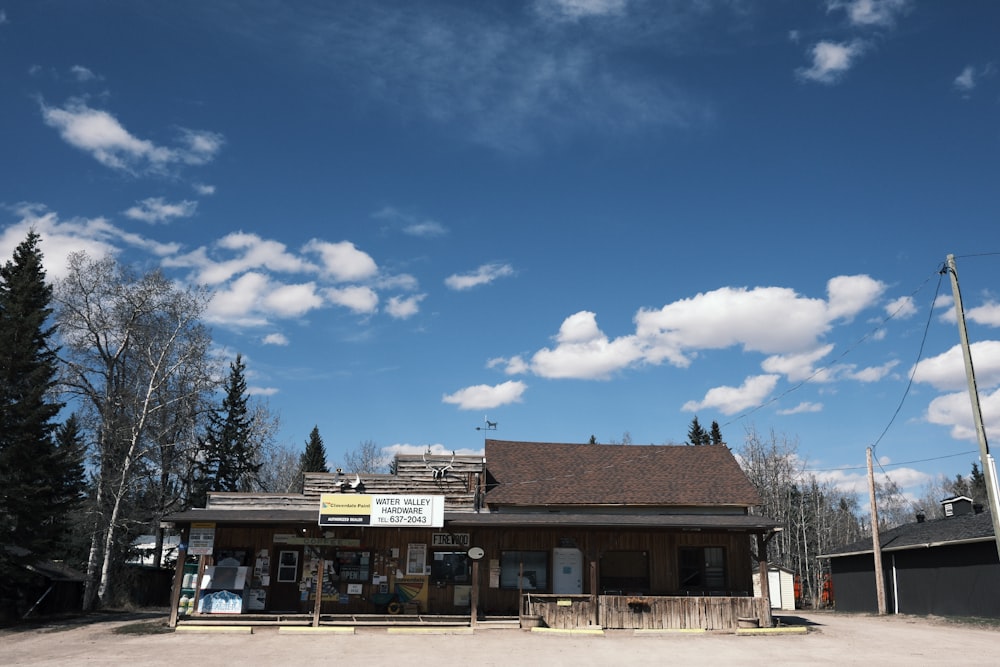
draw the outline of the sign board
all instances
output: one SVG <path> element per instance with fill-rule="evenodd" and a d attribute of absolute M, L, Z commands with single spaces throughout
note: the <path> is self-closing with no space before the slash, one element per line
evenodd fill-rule
<path fill-rule="evenodd" d="M 470 543 L 470 533 L 432 533 L 432 546 L 436 547 L 441 546 L 459 546 L 468 547 Z"/>
<path fill-rule="evenodd" d="M 325 526 L 346 525 L 355 525 L 381 527 L 444 527 L 444 496 L 399 495 L 335 494 L 322 494 L 319 515 L 319 525 Z"/>
<path fill-rule="evenodd" d="M 190 529 L 189 545 L 188 554 L 193 555 L 212 555 L 214 546 L 215 528 L 215 523 L 193 522 Z"/>

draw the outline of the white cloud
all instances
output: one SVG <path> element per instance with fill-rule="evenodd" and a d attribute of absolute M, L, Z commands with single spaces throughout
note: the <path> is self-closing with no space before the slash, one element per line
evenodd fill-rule
<path fill-rule="evenodd" d="M 454 290 L 465 290 L 491 283 L 499 278 L 514 275 L 514 269 L 508 264 L 490 263 L 482 265 L 472 272 L 464 274 L 453 274 L 445 279 L 445 285 Z"/>
<path fill-rule="evenodd" d="M 266 345 L 287 346 L 290 342 L 286 335 L 279 333 L 272 333 L 264 336 L 261 342 Z"/>
<path fill-rule="evenodd" d="M 386 312 L 391 316 L 397 319 L 408 319 L 419 312 L 419 303 L 426 297 L 426 293 L 407 297 L 403 297 L 395 296 L 390 298 L 386 305 Z"/>
<path fill-rule="evenodd" d="M 70 68 L 71 73 L 78 82 L 87 82 L 95 80 L 99 78 L 95 73 L 88 68 L 80 65 L 76 65 Z"/>
<path fill-rule="evenodd" d="M 378 293 L 366 286 L 352 286 L 341 288 L 329 288 L 324 291 L 324 295 L 331 303 L 345 307 L 358 314 L 370 314 L 376 312 L 379 299 Z"/>
<path fill-rule="evenodd" d="M 241 232 L 233 232 L 218 240 L 213 249 L 218 254 L 236 254 L 232 259 L 216 260 L 209 256 L 209 249 L 202 247 L 185 255 L 169 259 L 164 265 L 181 268 L 188 267 L 196 270 L 195 282 L 211 285 L 221 284 L 246 271 L 257 269 L 268 269 L 272 271 L 292 273 L 318 271 L 316 266 L 289 252 L 284 244 L 277 241 L 263 239 L 256 234 Z"/>
<path fill-rule="evenodd" d="M 671 51 L 711 17 L 713 12 L 664 10 L 670 20 L 650 21 L 649 16 L 617 11 L 625 2 L 546 3 L 534 14 L 541 20 L 525 21 L 523 12 L 452 11 L 444 6 L 405 2 L 390 13 L 378 8 L 377 3 L 361 3 L 351 10 L 331 5 L 290 31 L 308 46 L 308 52 L 366 100 L 382 101 L 387 107 L 429 120 L 452 140 L 464 140 L 505 153 L 528 153 L 581 136 L 614 138 L 644 133 L 651 128 L 685 128 L 711 120 L 713 110 L 695 95 L 681 89 L 671 74 L 639 67 L 623 68 L 614 65 L 634 53 Z M 600 27 L 582 40 L 575 29 L 573 16 L 595 18 Z M 248 22 L 243 25 L 249 31 L 262 31 Z"/>
<path fill-rule="evenodd" d="M 324 302 L 322 297 L 318 294 L 316 284 L 312 282 L 276 286 L 261 300 L 261 305 L 266 311 L 274 313 L 282 317 L 299 317 L 322 306 Z"/>
<path fill-rule="evenodd" d="M 914 382 L 929 384 L 938 390 L 951 391 L 961 389 L 967 386 L 964 357 L 961 346 L 956 345 L 942 354 L 922 360 L 911 370 Z M 970 353 L 972 357 L 978 386 L 982 388 L 997 386 L 1000 382 L 1000 341 L 983 341 L 970 344 Z"/>
<path fill-rule="evenodd" d="M 63 107 L 50 107 L 42 103 L 42 115 L 46 124 L 59 131 L 61 137 L 69 144 L 89 154 L 102 164 L 108 167 L 125 171 L 160 171 L 173 164 L 203 164 L 214 158 L 223 143 L 222 135 L 210 132 L 182 129 L 178 147 L 173 148 L 156 145 L 151 141 L 138 138 L 131 133 L 111 114 L 106 111 L 91 108 L 83 101 L 71 100 Z"/>
<path fill-rule="evenodd" d="M 266 275 L 255 272 L 249 272 L 241 276 L 225 287 L 216 289 L 206 311 L 206 319 L 211 322 L 222 322 L 244 326 L 262 326 L 268 323 L 266 316 L 256 311 L 260 300 L 269 291 L 269 281 Z"/>
<path fill-rule="evenodd" d="M 722 349 L 740 344 L 745 351 L 754 351 L 766 354 L 798 354 L 812 351 L 836 320 L 849 320 L 875 303 L 885 289 L 883 283 L 862 275 L 836 277 L 827 282 L 828 301 L 800 296 L 792 289 L 776 287 L 738 288 L 726 287 L 677 301 L 658 310 L 641 309 L 636 316 L 636 334 L 642 342 L 645 359 L 654 364 L 667 360 L 678 367 L 685 367 L 690 363 L 689 352 L 700 349 Z M 783 322 L 781 327 L 773 326 L 776 321 Z"/>
<path fill-rule="evenodd" d="M 4 25 L 9 23 L 5 10 L 0 10 L 0 25 Z"/>
<path fill-rule="evenodd" d="M 531 360 L 531 369 L 536 375 L 549 378 L 606 379 L 615 372 L 641 360 L 642 351 L 635 336 L 620 337 L 612 341 L 597 327 L 595 314 L 586 310 L 567 317 L 555 339 L 558 344 L 554 349 L 543 348 L 535 353 Z"/>
<path fill-rule="evenodd" d="M 135 233 L 127 232 L 103 218 L 75 218 L 62 221 L 58 215 L 42 205 L 22 203 L 14 207 L 14 211 L 21 219 L 4 227 L 0 233 L 0 256 L 11 257 L 15 247 L 26 237 L 29 230 L 34 229 L 41 237 L 47 275 L 52 279 L 64 277 L 69 254 L 82 250 L 94 258 L 118 254 L 122 246 L 140 249 L 158 256 L 167 256 L 177 252 L 180 246 L 175 243 L 162 243 Z"/>
<path fill-rule="evenodd" d="M 761 405 L 774 389 L 780 377 L 779 375 L 748 376 L 740 387 L 723 386 L 710 389 L 701 401 L 690 401 L 681 406 L 684 411 L 695 412 L 707 408 L 716 409 L 726 415 L 734 414 L 747 409 Z"/>
<path fill-rule="evenodd" d="M 830 353 L 835 348 L 831 343 L 810 351 L 798 354 L 780 355 L 774 355 L 764 360 L 761 365 L 762 369 L 768 373 L 779 373 L 785 375 L 790 382 L 801 382 L 816 374 L 815 363 Z"/>
<path fill-rule="evenodd" d="M 888 376 L 895 367 L 899 364 L 899 360 L 892 360 L 884 364 L 877 366 L 866 367 L 860 370 L 847 373 L 847 377 L 861 382 L 868 383 L 877 382 Z"/>
<path fill-rule="evenodd" d="M 197 183 L 192 186 L 196 193 L 202 196 L 209 196 L 215 194 L 216 190 L 216 186 L 208 184 Z"/>
<path fill-rule="evenodd" d="M 152 197 L 141 201 L 124 212 L 127 217 L 153 224 L 166 222 L 174 218 L 190 217 L 194 215 L 198 205 L 196 201 L 185 200 L 174 203 L 168 203 L 161 197 Z"/>
<path fill-rule="evenodd" d="M 384 220 L 400 227 L 404 234 L 417 237 L 435 237 L 447 234 L 447 228 L 441 223 L 432 219 L 419 217 L 399 210 L 391 206 L 386 206 L 372 214 L 373 218 Z"/>
<path fill-rule="evenodd" d="M 867 26 L 890 27 L 894 25 L 898 16 L 908 11 L 912 0 L 828 0 L 828 11 L 833 11 L 839 9 L 844 9 L 852 25 L 859 26 Z"/>
<path fill-rule="evenodd" d="M 598 17 L 621 14 L 625 9 L 628 0 L 536 0 L 537 11 L 543 16 L 561 20 L 577 20 L 589 17 Z"/>
<path fill-rule="evenodd" d="M 783 415 L 791 415 L 807 413 L 814 413 L 821 412 L 823 408 L 823 403 L 807 402 L 801 402 L 795 407 L 787 409 L 778 410 L 776 414 Z"/>
<path fill-rule="evenodd" d="M 952 438 L 960 440 L 977 441 L 977 433 L 973 419 L 970 395 L 966 390 L 939 396 L 931 401 L 925 413 L 925 419 L 930 423 L 950 427 L 950 434 Z M 990 392 L 979 392 L 980 412 L 984 422 L 984 427 L 987 433 L 994 433 L 1000 430 L 1000 388 Z"/>
<path fill-rule="evenodd" d="M 248 395 L 253 396 L 271 396 L 277 394 L 279 390 L 273 387 L 268 387 L 248 386 L 247 391 Z"/>
<path fill-rule="evenodd" d="M 827 284 L 828 298 L 828 313 L 831 320 L 838 319 L 851 320 L 860 312 L 869 307 L 880 298 L 886 289 L 886 285 L 865 275 L 856 275 L 852 276 L 841 276 L 833 278 Z"/>
<path fill-rule="evenodd" d="M 836 83 L 854 65 L 856 60 L 866 49 L 865 44 L 858 39 L 848 43 L 844 42 L 840 43 L 822 41 L 813 46 L 810 52 L 812 63 L 808 68 L 797 68 L 796 74 L 801 79 L 827 84 Z"/>
<path fill-rule="evenodd" d="M 381 448 L 381 450 L 387 457 L 392 458 L 397 454 L 406 455 L 418 455 L 426 453 L 432 455 L 450 455 L 453 453 L 459 456 L 481 456 L 485 453 L 483 448 L 477 449 L 468 448 L 462 449 L 454 449 L 446 448 L 443 444 L 437 443 L 430 445 L 417 445 L 406 443 L 399 443 Z"/>
<path fill-rule="evenodd" d="M 508 381 L 495 386 L 483 385 L 477 385 L 458 390 L 452 394 L 447 394 L 442 397 L 443 402 L 456 405 L 462 410 L 481 409 L 490 409 L 516 402 L 520 402 L 523 394 L 528 387 L 525 383 L 518 381 Z"/>
<path fill-rule="evenodd" d="M 517 375 L 527 373 L 531 371 L 530 366 L 521 356 L 517 355 L 509 359 L 501 357 L 490 359 L 485 366 L 488 368 L 495 368 L 499 366 L 503 366 L 505 375 Z"/>
<path fill-rule="evenodd" d="M 983 305 L 972 308 L 965 311 L 965 317 L 967 321 L 973 322 L 994 327 L 1000 327 L 1000 304 L 991 301 Z M 957 321 L 957 315 L 954 314 L 953 321 Z"/>
<path fill-rule="evenodd" d="M 975 68 L 971 65 L 965 67 L 959 75 L 954 79 L 953 84 L 955 88 L 961 92 L 966 93 L 971 92 L 976 86 L 976 79 Z"/>
<path fill-rule="evenodd" d="M 320 256 L 324 273 L 336 281 L 355 281 L 368 279 L 376 276 L 378 269 L 377 265 L 370 255 L 356 248 L 353 243 L 346 241 L 332 243 L 313 238 L 303 248 L 304 252 L 314 253 Z"/>
<path fill-rule="evenodd" d="M 886 288 L 883 283 L 862 275 L 836 277 L 827 282 L 828 300 L 803 297 L 791 289 L 774 287 L 740 288 L 725 287 L 671 303 L 658 310 L 641 309 L 635 316 L 635 332 L 611 340 L 598 328 L 594 312 L 582 311 L 566 318 L 555 338 L 557 346 L 542 348 L 531 357 L 530 370 L 539 376 L 557 378 L 606 379 L 619 370 L 638 364 L 660 364 L 666 361 L 678 367 L 687 367 L 698 350 L 742 347 L 744 351 L 772 355 L 764 363 L 765 371 L 789 374 L 790 379 L 801 380 L 814 375 L 813 363 L 831 350 L 821 341 L 837 321 L 850 321 L 863 310 L 876 305 Z M 853 373 L 851 366 L 819 371 L 812 381 L 830 381 L 840 374 Z M 782 327 L 773 326 L 779 320 Z"/>
<path fill-rule="evenodd" d="M 918 313 L 912 296 L 903 296 L 889 302 L 886 306 L 885 311 L 888 316 L 903 319 L 910 317 Z"/>

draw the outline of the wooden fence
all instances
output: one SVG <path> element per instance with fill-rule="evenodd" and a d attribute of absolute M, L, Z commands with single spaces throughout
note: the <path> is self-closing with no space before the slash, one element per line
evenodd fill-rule
<path fill-rule="evenodd" d="M 735 630 L 742 619 L 757 619 L 761 627 L 769 627 L 771 623 L 770 607 L 763 598 L 743 596 L 739 597 L 717 596 L 631 596 L 547 595 L 525 594 L 522 606 L 522 624 L 529 624 L 538 618 L 546 627 L 564 629 L 598 627 L 609 629 L 678 629 Z"/>

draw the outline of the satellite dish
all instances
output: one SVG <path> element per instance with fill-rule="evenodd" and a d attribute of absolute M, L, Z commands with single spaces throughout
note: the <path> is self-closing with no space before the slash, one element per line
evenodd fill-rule
<path fill-rule="evenodd" d="M 484 550 L 479 547 L 473 547 L 468 550 L 467 554 L 470 559 L 477 560 L 481 559 L 485 554 Z"/>

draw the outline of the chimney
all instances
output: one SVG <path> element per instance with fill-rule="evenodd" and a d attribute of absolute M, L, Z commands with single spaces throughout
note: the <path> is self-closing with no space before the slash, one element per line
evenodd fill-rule
<path fill-rule="evenodd" d="M 917 523 L 924 523 L 926 518 L 926 516 L 923 510 L 922 509 L 918 509 L 916 515 L 916 519 Z"/>

